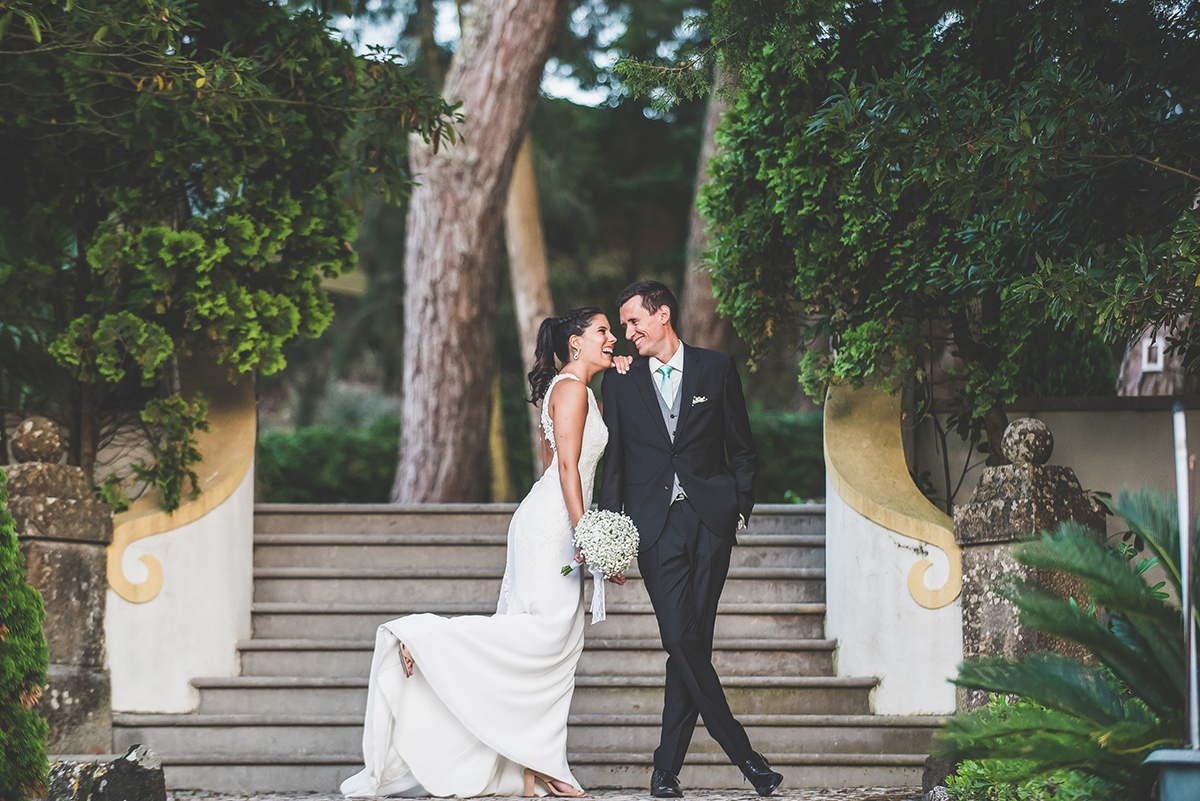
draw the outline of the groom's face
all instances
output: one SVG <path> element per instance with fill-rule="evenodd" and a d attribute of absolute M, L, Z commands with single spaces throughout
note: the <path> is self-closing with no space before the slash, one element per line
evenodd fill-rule
<path fill-rule="evenodd" d="M 658 311 L 651 313 L 644 308 L 641 295 L 636 295 L 625 302 L 620 309 L 620 319 L 625 331 L 626 338 L 632 342 L 641 355 L 660 357 L 667 344 L 670 311 L 666 305 L 660 307 Z"/>

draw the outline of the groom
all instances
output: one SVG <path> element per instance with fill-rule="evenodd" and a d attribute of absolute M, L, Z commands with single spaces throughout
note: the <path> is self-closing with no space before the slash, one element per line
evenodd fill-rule
<path fill-rule="evenodd" d="M 657 281 L 643 281 L 628 286 L 617 299 L 621 324 L 639 352 L 625 375 L 613 368 L 605 373 L 602 387 L 603 417 L 610 434 L 605 454 L 600 508 L 628 513 L 640 531 L 639 570 L 655 609 L 663 645 L 668 654 L 661 740 L 655 754 L 650 790 L 654 797 L 682 797 L 678 779 L 699 713 L 707 730 L 763 797 L 771 794 L 784 779 L 751 746 L 744 729 L 732 715 L 711 659 L 716 612 L 738 530 L 744 528 L 752 510 L 756 457 L 740 380 L 730 355 L 684 345 L 677 336 L 678 303 L 668 288 Z"/>

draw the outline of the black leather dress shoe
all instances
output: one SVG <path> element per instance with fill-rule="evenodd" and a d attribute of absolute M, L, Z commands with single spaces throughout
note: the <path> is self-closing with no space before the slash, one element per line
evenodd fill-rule
<path fill-rule="evenodd" d="M 681 798 L 683 794 L 677 777 L 669 771 L 656 769 L 652 773 L 650 788 L 650 795 L 657 798 Z"/>
<path fill-rule="evenodd" d="M 783 780 L 783 775 L 772 770 L 766 758 L 756 752 L 751 758 L 739 766 L 744 775 L 748 778 L 760 796 L 770 796 L 779 786 Z"/>

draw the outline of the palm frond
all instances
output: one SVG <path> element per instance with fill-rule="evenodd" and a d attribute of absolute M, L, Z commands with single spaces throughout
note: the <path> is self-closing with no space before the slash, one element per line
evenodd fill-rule
<path fill-rule="evenodd" d="M 1001 589 L 999 593 L 1014 603 L 1019 609 L 1021 623 L 1036 630 L 1084 646 L 1156 714 L 1163 715 L 1181 707 L 1183 702 L 1182 688 L 1171 671 L 1165 670 L 1154 652 L 1122 614 L 1110 615 L 1111 627 L 1104 625 L 1096 614 L 1087 612 L 1071 601 L 1062 599 L 1040 587 L 1021 581 Z"/>
<path fill-rule="evenodd" d="M 1110 726 L 1122 721 L 1151 722 L 1155 719 L 1148 709 L 1122 693 L 1101 669 L 1052 652 L 1036 652 L 1027 655 L 1024 662 L 1014 662 L 1002 657 L 981 657 L 964 663 L 954 683 L 960 686 L 992 692 L 1018 695 L 1033 700 L 1046 707 L 1086 719 L 1100 726 Z"/>

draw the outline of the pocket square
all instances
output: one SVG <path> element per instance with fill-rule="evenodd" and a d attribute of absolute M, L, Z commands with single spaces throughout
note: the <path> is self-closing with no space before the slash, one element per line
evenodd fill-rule
<path fill-rule="evenodd" d="M 697 395 L 693 397 L 692 405 L 697 405 L 705 402 L 708 400 L 706 396 Z"/>

